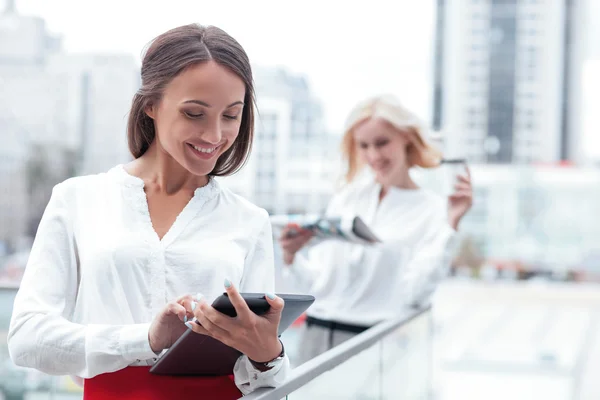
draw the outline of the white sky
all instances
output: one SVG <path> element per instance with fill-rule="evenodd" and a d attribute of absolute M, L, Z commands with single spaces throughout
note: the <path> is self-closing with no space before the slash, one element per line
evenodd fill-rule
<path fill-rule="evenodd" d="M 365 96 L 383 92 L 394 93 L 424 118 L 429 118 L 431 89 L 431 53 L 433 42 L 434 0 L 371 0 L 367 1 L 313 0 L 257 0 L 207 0 L 151 1 L 129 0 L 16 0 L 19 13 L 44 17 L 51 32 L 63 34 L 66 51 L 81 52 L 127 52 L 139 57 L 144 45 L 157 35 L 176 26 L 193 22 L 218 26 L 234 36 L 245 48 L 254 64 L 263 65 L 279 65 L 307 76 L 314 92 L 321 100 L 325 108 L 327 126 L 333 131 L 339 131 L 350 108 Z"/>

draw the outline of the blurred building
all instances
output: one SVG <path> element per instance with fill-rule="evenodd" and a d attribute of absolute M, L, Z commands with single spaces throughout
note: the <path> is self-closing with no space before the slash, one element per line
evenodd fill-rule
<path fill-rule="evenodd" d="M 600 166 L 600 114 L 597 107 L 600 103 L 600 53 L 597 59 L 586 62 L 583 73 L 583 93 L 582 116 L 582 127 L 584 135 L 584 145 L 587 151 L 587 156 L 590 162 Z"/>
<path fill-rule="evenodd" d="M 128 114 L 132 98 L 140 85 L 140 76 L 139 67 L 133 55 L 127 54 L 61 54 L 52 58 L 48 68 L 56 73 L 66 72 L 69 80 L 64 90 L 68 91 L 69 103 L 67 107 L 68 121 L 67 134 L 77 145 L 77 174 L 92 174 L 106 171 L 117 164 L 127 162 L 131 157 L 128 151 L 126 129 Z"/>
<path fill-rule="evenodd" d="M 0 148 L 0 258 L 8 249 L 8 245 L 14 245 L 12 238 L 24 236 L 27 225 L 27 192 L 26 171 L 23 161 L 26 156 L 28 146 L 20 127 L 15 124 L 13 119 L 6 115 L 0 106 L 0 139 L 2 144 Z"/>
<path fill-rule="evenodd" d="M 47 57 L 61 49 L 62 41 L 60 37 L 55 35 L 50 34 L 47 30 L 45 21 L 41 18 L 21 15 L 17 12 L 15 5 L 15 0 L 6 0 L 4 9 L 0 14 L 0 68 L 7 67 L 20 67 L 24 69 L 33 69 L 43 66 Z"/>
<path fill-rule="evenodd" d="M 60 38 L 48 33 L 43 18 L 21 16 L 16 12 L 13 1 L 9 1 L 0 16 L 0 139 L 2 145 L 0 151 L 0 190 L 2 194 L 0 202 L 0 242 L 13 247 L 27 231 L 29 222 L 31 173 L 37 169 L 32 164 L 47 157 L 41 151 L 61 145 L 64 139 L 61 131 L 64 127 L 66 99 L 63 94 L 64 75 L 55 75 L 47 73 L 45 66 L 48 58 L 60 48 Z"/>
<path fill-rule="evenodd" d="M 258 115 L 256 125 L 256 136 L 252 154 L 246 167 L 236 175 L 223 179 L 224 183 L 240 194 L 273 213 L 317 213 L 324 210 L 334 189 L 339 169 L 339 137 L 327 134 L 323 122 L 321 105 L 312 93 L 305 78 L 301 76 L 296 76 L 281 68 L 254 67 L 257 97 Z"/>
<path fill-rule="evenodd" d="M 0 99 L 0 190 L 3 194 L 0 203 L 0 249 L 7 243 L 13 246 L 35 230 L 49 197 L 53 185 L 73 175 L 100 172 L 129 159 L 125 130 L 127 114 L 132 96 L 139 85 L 139 69 L 132 55 L 98 54 L 72 55 L 63 53 L 61 37 L 49 33 L 43 18 L 19 14 L 10 0 L 0 14 Z"/>
<path fill-rule="evenodd" d="M 474 162 L 505 163 L 553 162 L 559 160 L 584 161 L 580 122 L 582 89 L 581 75 L 586 43 L 585 39 L 587 0 L 437 0 L 437 13 L 435 55 L 434 126 L 445 133 L 445 149 L 448 154 L 465 157 Z"/>

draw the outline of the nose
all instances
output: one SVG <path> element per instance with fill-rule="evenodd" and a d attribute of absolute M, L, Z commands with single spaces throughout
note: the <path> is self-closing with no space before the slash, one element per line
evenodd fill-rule
<path fill-rule="evenodd" d="M 380 160 L 381 156 L 380 151 L 376 148 L 374 146 L 370 146 L 370 147 L 366 149 L 366 157 L 367 161 L 371 164 L 376 163 Z"/>
<path fill-rule="evenodd" d="M 222 133 L 220 121 L 217 119 L 213 120 L 215 121 L 211 121 L 205 125 L 205 128 L 202 133 L 201 138 L 208 143 L 216 145 L 221 141 L 222 137 Z"/>

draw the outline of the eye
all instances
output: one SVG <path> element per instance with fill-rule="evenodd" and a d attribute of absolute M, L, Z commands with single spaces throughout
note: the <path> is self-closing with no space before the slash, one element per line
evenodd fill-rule
<path fill-rule="evenodd" d="M 189 118 L 193 119 L 197 119 L 203 116 L 203 114 L 201 113 L 195 114 L 190 112 L 184 111 L 183 113 Z"/>
<path fill-rule="evenodd" d="M 389 142 L 388 140 L 384 140 L 376 142 L 376 147 L 382 147 L 386 146 Z"/>
<path fill-rule="evenodd" d="M 224 115 L 223 114 L 224 118 L 231 120 L 237 120 L 238 118 L 238 116 L 236 115 Z"/>
<path fill-rule="evenodd" d="M 364 143 L 360 143 L 359 146 L 362 149 L 366 149 L 368 148 L 368 144 Z"/>

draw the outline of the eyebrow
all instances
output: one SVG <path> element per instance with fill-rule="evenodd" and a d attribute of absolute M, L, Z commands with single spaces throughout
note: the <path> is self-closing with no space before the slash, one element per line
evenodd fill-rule
<path fill-rule="evenodd" d="M 212 106 L 207 103 L 199 100 L 188 100 L 183 103 L 186 104 L 191 103 L 196 104 L 210 108 Z M 244 105 L 244 102 L 242 101 L 237 101 L 227 106 L 226 108 L 230 108 L 234 106 L 239 104 Z"/>

